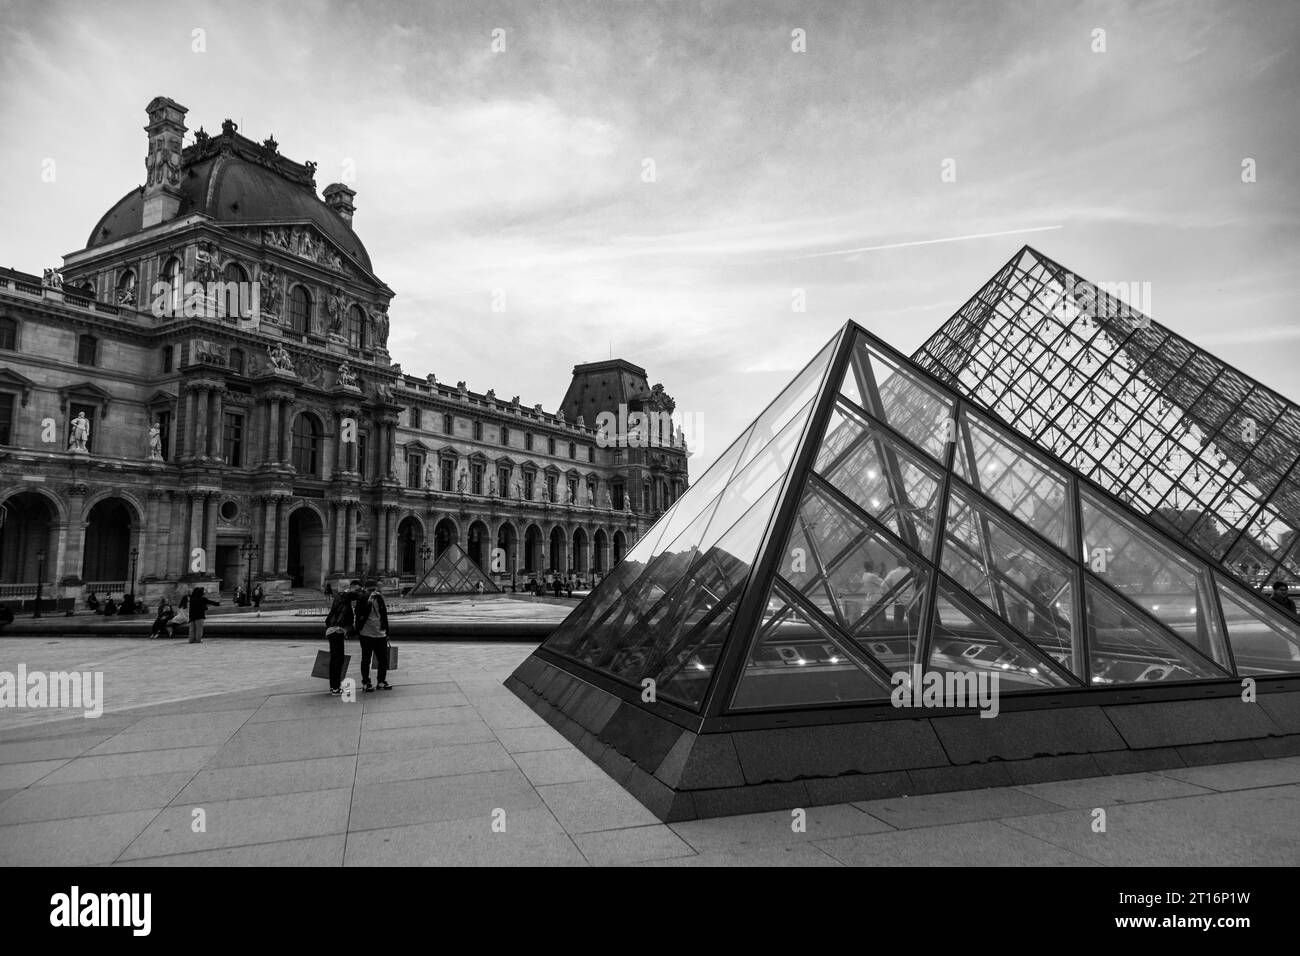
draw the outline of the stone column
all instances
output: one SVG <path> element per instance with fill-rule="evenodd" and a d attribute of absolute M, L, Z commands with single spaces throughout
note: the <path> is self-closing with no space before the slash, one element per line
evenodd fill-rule
<path fill-rule="evenodd" d="M 277 509 L 277 517 L 276 526 L 277 532 L 276 557 L 276 572 L 281 573 L 287 571 L 288 531 L 288 522 L 289 518 L 285 502 L 281 500 Z"/>
<path fill-rule="evenodd" d="M 209 445 L 208 456 L 214 459 L 222 458 L 224 450 L 224 437 L 223 398 L 224 388 L 214 388 L 211 394 L 211 407 L 210 414 Z"/>
<path fill-rule="evenodd" d="M 290 461 L 292 456 L 292 422 L 293 418 L 292 407 L 294 403 L 292 399 L 284 399 L 281 418 L 280 439 L 280 461 L 285 462 Z"/>
<path fill-rule="evenodd" d="M 206 496 L 204 502 L 205 524 L 205 534 L 204 545 L 206 553 L 207 571 L 215 576 L 216 572 L 217 532 L 217 519 L 218 495 L 210 491 Z"/>
<path fill-rule="evenodd" d="M 191 557 L 194 548 L 204 547 L 203 527 L 204 509 L 204 492 L 187 492 L 187 497 L 189 513 L 188 518 L 189 532 L 186 548 L 183 557 L 183 573 L 190 573 Z"/>
<path fill-rule="evenodd" d="M 387 506 L 386 539 L 387 562 L 385 569 L 391 571 L 397 571 L 398 562 L 397 552 L 398 516 L 398 506 Z"/>
<path fill-rule="evenodd" d="M 346 524 L 344 551 L 344 567 L 347 573 L 356 574 L 356 547 L 357 523 L 359 506 L 358 502 L 347 502 L 345 518 Z"/>
<path fill-rule="evenodd" d="M 210 391 L 208 385 L 201 385 L 198 390 L 197 413 L 196 417 L 195 452 L 196 457 L 208 458 L 208 451 L 210 415 Z"/>
<path fill-rule="evenodd" d="M 200 451 L 197 441 L 199 425 L 199 390 L 196 386 L 192 385 L 187 388 L 188 404 L 186 421 L 180 425 L 184 432 L 184 447 L 187 458 L 196 458 Z"/>
<path fill-rule="evenodd" d="M 150 574 L 161 576 L 163 572 L 159 565 L 165 558 L 166 549 L 161 546 L 160 540 L 164 533 L 159 520 L 160 499 L 163 492 L 152 488 L 146 494 L 146 510 L 139 548 L 142 559 L 141 577 Z"/>
<path fill-rule="evenodd" d="M 394 451 L 396 447 L 396 422 L 391 422 L 386 425 L 387 431 L 386 449 L 387 455 L 383 466 L 386 470 L 386 474 L 392 477 L 396 477 L 393 467 Z"/>
<path fill-rule="evenodd" d="M 180 461 L 188 453 L 189 447 L 186 433 L 190 415 L 191 399 L 190 391 L 186 387 L 181 387 L 178 399 L 176 414 L 171 424 L 172 431 L 169 452 L 173 461 Z"/>
<path fill-rule="evenodd" d="M 267 495 L 263 499 L 263 537 L 261 554 L 262 570 L 263 575 L 272 575 L 276 573 L 275 557 L 276 553 L 276 534 L 278 525 L 279 497 Z"/>
<path fill-rule="evenodd" d="M 48 551 L 48 542 L 43 545 L 47 550 L 45 572 L 55 585 L 65 576 L 81 577 L 83 572 L 84 540 L 86 524 L 83 513 L 85 497 L 90 489 L 84 484 L 74 484 L 70 487 L 67 509 L 67 519 L 57 540 L 57 552 L 51 555 Z"/>
<path fill-rule="evenodd" d="M 266 436 L 266 461 L 272 463 L 279 462 L 281 458 L 279 448 L 281 410 L 279 399 L 271 396 L 268 400 L 268 414 Z"/>

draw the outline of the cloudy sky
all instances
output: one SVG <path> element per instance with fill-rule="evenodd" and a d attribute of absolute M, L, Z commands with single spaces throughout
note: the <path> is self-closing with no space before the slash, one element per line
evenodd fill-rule
<path fill-rule="evenodd" d="M 356 226 L 381 277 L 395 289 L 391 350 L 404 369 L 556 408 L 574 363 L 621 356 L 644 366 L 699 424 L 696 475 L 848 317 L 910 353 L 1025 241 L 1095 281 L 1150 282 L 1151 316 L 1294 399 L 1300 398 L 1300 128 L 1300 3 L 1279 2 L 923 3 L 636 2 L 629 0 L 384 3 L 76 3 L 7 1 L 0 5 L 0 263 L 35 272 L 81 247 L 100 214 L 143 178 L 145 103 L 164 94 L 189 107 L 188 127 L 217 131 L 229 116 L 254 140 L 273 134 L 287 157 L 319 162 L 319 187 L 355 170 Z M 41 182 L 42 162 L 56 160 L 56 182 Z M 1256 182 L 1242 182 L 1244 159 L 1254 160 Z M 946 159 L 957 181 L 942 181 Z"/>

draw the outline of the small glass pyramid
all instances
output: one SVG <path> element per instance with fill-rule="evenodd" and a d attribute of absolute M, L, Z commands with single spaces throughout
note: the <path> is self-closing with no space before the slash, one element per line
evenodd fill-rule
<path fill-rule="evenodd" d="M 497 593 L 500 589 L 492 579 L 478 567 L 460 545 L 453 542 L 437 558 L 419 582 L 407 594 L 408 598 L 444 594 L 460 594 L 477 593 L 477 585 L 482 584 L 482 593 Z"/>
<path fill-rule="evenodd" d="M 608 578 L 543 642 L 538 657 L 643 703 L 646 691 L 703 721 L 755 714 L 826 708 L 888 707 L 892 677 L 911 669 L 998 673 L 1004 694 L 1079 693 L 1116 685 L 1168 684 L 1300 672 L 1300 625 L 1234 578 L 1218 560 L 1173 538 L 1171 521 L 1155 519 L 1102 471 L 1108 452 L 1060 457 L 1057 438 L 1081 444 L 1089 426 L 1060 424 L 1028 441 L 1000 418 L 1005 404 L 963 396 L 850 321 L 634 547 Z M 1038 260 L 1026 267 L 1039 283 L 1015 300 L 1021 310 L 1041 298 L 1052 271 Z M 999 315 L 1011 308 L 1002 289 L 973 301 Z M 1053 410 L 1049 392 L 1040 420 L 1087 414 L 1081 407 Z M 1243 482 L 1275 465 L 1236 467 Z M 973 351 L 981 338 L 964 332 L 954 340 Z M 1079 362 L 1084 343 L 1057 362 Z M 1096 430 L 1108 413 L 1093 409 Z M 1136 408 L 1152 399 L 1139 389 Z M 1118 383 L 1108 401 L 1131 386 Z M 1179 485 L 1165 478 L 1164 495 Z"/>

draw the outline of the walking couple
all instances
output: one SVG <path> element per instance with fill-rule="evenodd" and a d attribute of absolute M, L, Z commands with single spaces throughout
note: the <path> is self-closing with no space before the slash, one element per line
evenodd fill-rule
<path fill-rule="evenodd" d="M 340 696 L 344 662 L 344 641 L 349 638 L 359 638 L 362 652 L 361 666 L 364 690 L 370 692 L 376 690 L 370 679 L 371 656 L 375 659 L 377 671 L 377 689 L 390 691 L 391 686 L 386 679 L 388 667 L 388 618 L 386 604 L 375 580 L 367 580 L 363 589 L 360 581 L 354 580 L 336 596 L 326 619 L 326 634 L 330 647 L 329 681 L 331 695 Z"/>

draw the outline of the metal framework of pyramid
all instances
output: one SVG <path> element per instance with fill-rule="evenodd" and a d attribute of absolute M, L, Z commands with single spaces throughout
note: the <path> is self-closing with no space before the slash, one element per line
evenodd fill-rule
<path fill-rule="evenodd" d="M 456 543 L 451 543 L 436 559 L 419 582 L 406 594 L 409 598 L 435 595 L 476 593 L 476 584 L 482 583 L 484 593 L 496 593 L 500 590 L 494 581 L 476 565 L 465 550 Z"/>
<path fill-rule="evenodd" d="M 1300 679 L 1300 625 L 1110 493 L 849 322 L 506 683 L 664 820 L 1018 781 L 1013 772 L 1042 779 L 1146 768 L 1134 753 L 1191 747 L 1228 740 L 1258 741 L 1284 737 L 1286 752 L 1300 752 Z M 895 689 L 920 674 L 997 678 L 1001 712 L 995 721 L 951 705 L 923 711 L 899 707 Z M 1157 746 L 1133 707 L 1210 707 L 1212 721 L 1177 719 L 1168 747 Z M 1259 707 L 1236 709 L 1245 676 L 1261 690 Z"/>
<path fill-rule="evenodd" d="M 1033 442 L 1048 449 L 1249 586 L 1300 578 L 1300 407 L 1150 319 L 1121 299 L 1026 245 L 913 355 L 913 360 L 977 404 L 997 415 Z"/>

